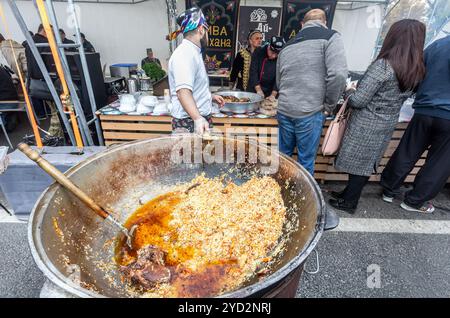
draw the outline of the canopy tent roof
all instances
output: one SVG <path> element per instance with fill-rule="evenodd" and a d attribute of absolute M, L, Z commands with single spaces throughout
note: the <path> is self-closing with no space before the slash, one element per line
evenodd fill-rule
<path fill-rule="evenodd" d="M 74 2 L 93 3 L 118 4 L 136 4 L 148 1 L 153 1 L 151 0 L 74 0 Z M 383 4 L 389 2 L 389 0 L 338 0 L 338 3 L 346 4 L 347 2 L 348 4 L 355 3 L 366 3 L 379 4 Z M 67 2 L 67 0 L 53 0 L 53 2 Z M 18 0 L 21 1 L 33 1 L 31 0 Z"/>

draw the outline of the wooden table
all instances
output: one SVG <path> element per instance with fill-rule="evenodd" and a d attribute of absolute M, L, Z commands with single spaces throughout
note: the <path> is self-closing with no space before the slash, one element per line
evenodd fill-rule
<path fill-rule="evenodd" d="M 111 145 L 144 138 L 152 138 L 164 135 L 170 134 L 172 130 L 171 125 L 171 116 L 150 116 L 128 115 L 104 115 L 98 112 L 103 132 L 106 145 Z M 231 128 L 238 129 L 244 133 L 249 133 L 250 138 L 254 138 L 269 145 L 278 145 L 278 124 L 276 118 L 237 118 L 229 117 L 227 118 L 213 118 L 214 127 L 222 132 Z M 319 152 L 317 156 L 315 167 L 315 178 L 319 181 L 341 181 L 348 180 L 347 174 L 339 172 L 333 167 L 335 156 L 323 156 L 320 151 L 321 147 L 319 147 Z M 372 175 L 370 181 L 379 181 L 380 175 L 399 143 L 408 124 L 399 122 L 378 169 L 377 174 Z M 407 177 L 406 182 L 412 182 L 419 169 L 424 163 L 425 157 L 427 152 L 425 152 L 409 176 Z M 322 133 L 321 144 L 326 131 L 329 125 L 329 121 L 326 121 Z"/>

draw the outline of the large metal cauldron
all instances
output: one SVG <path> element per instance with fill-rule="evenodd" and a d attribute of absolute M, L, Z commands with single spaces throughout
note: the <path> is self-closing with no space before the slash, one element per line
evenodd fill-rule
<path fill-rule="evenodd" d="M 232 291 L 220 296 L 225 297 L 276 296 L 288 284 L 295 292 L 304 262 L 316 245 L 324 229 L 325 219 L 325 205 L 320 189 L 312 177 L 293 160 L 267 147 L 226 138 L 220 138 L 235 155 L 234 159 L 226 163 L 213 162 L 201 158 L 193 163 L 181 162 L 172 155 L 179 153 L 189 157 L 187 149 L 179 150 L 180 144 L 212 148 L 216 148 L 214 155 L 223 147 L 193 135 L 173 135 L 167 137 L 133 142 L 114 147 L 90 158 L 70 169 L 66 174 L 77 185 L 101 205 L 122 214 L 116 216 L 122 223 L 139 205 L 139 201 L 146 200 L 168 191 L 174 184 L 189 181 L 202 171 L 210 178 L 226 172 L 237 183 L 242 183 L 255 171 L 270 173 L 282 187 L 282 194 L 287 210 L 288 219 L 283 234 L 288 242 L 286 250 L 276 261 L 267 275 L 263 278 L 254 277 L 238 290 Z M 52 282 L 75 296 L 84 297 L 130 297 L 121 286 L 119 275 L 112 261 L 116 232 L 78 200 L 57 184 L 52 184 L 40 197 L 33 210 L 29 224 L 29 242 L 34 259 L 41 270 Z M 255 148 L 264 160 L 255 161 L 251 154 Z M 239 156 L 237 151 L 241 151 L 245 148 L 245 157 Z M 234 166 L 233 172 L 228 171 Z"/>

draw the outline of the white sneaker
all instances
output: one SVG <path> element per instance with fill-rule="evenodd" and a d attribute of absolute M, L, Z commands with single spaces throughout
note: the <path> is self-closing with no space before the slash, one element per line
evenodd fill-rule
<path fill-rule="evenodd" d="M 415 208 L 408 205 L 404 202 L 402 202 L 400 206 L 406 211 L 415 212 L 427 214 L 432 214 L 435 210 L 434 206 L 430 203 L 429 202 L 425 203 L 422 207 L 418 208 Z"/>
<path fill-rule="evenodd" d="M 394 197 L 388 196 L 384 194 L 382 196 L 382 200 L 388 203 L 393 203 Z"/>

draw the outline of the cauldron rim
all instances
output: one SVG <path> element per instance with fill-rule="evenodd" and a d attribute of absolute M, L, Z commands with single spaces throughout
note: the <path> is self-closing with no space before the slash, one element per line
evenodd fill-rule
<path fill-rule="evenodd" d="M 290 157 L 282 153 L 277 150 L 277 154 L 291 164 L 299 168 L 303 176 L 307 178 L 314 191 L 318 207 L 317 212 L 317 219 L 314 230 L 308 242 L 302 250 L 284 266 L 261 280 L 246 287 L 217 296 L 220 298 L 238 298 L 249 297 L 253 294 L 276 285 L 304 263 L 307 258 L 317 245 L 321 237 L 325 227 L 326 211 L 326 205 L 320 188 L 315 179 L 297 162 Z M 52 191 L 56 191 L 60 185 L 55 182 L 43 191 L 37 200 L 30 215 L 28 227 L 28 241 L 33 259 L 38 267 L 49 280 L 65 291 L 77 297 L 87 298 L 91 297 L 102 298 L 108 297 L 98 293 L 87 289 L 75 284 L 65 276 L 56 268 L 48 257 L 39 236 L 34 234 L 36 228 L 39 228 L 45 213 L 41 213 L 38 220 L 35 220 L 37 212 L 41 206 L 48 206 L 51 195 L 49 195 Z M 164 136 L 157 138 L 138 140 L 111 147 L 88 158 L 77 164 L 66 171 L 65 175 L 69 177 L 86 165 L 94 161 L 115 151 L 141 143 L 158 140 L 163 140 L 172 137 Z M 257 146 L 269 149 L 269 147 L 262 145 Z"/>

